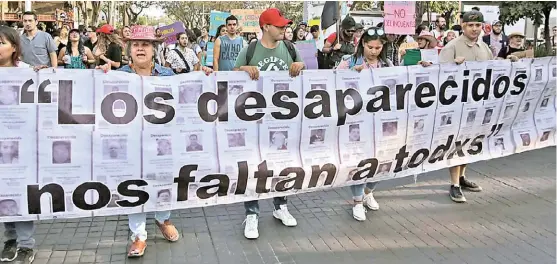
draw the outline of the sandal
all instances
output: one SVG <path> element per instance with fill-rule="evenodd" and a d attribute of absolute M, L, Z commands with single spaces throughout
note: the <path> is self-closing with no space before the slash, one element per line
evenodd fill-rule
<path fill-rule="evenodd" d="M 177 229 L 175 227 L 170 221 L 171 220 L 165 220 L 162 224 L 155 220 L 156 225 L 158 226 L 163 235 L 168 241 L 173 242 L 177 241 L 179 238 L 179 233 Z"/>
<path fill-rule="evenodd" d="M 146 241 L 142 241 L 137 238 L 136 239 L 132 244 L 128 253 L 128 257 L 130 258 L 139 257 L 143 256 L 145 252 L 147 244 L 146 245 Z"/>

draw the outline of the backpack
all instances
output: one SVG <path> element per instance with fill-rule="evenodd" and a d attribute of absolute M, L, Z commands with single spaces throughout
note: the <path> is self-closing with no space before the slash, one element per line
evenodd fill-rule
<path fill-rule="evenodd" d="M 335 69 L 338 65 L 342 59 L 343 56 L 347 55 L 351 55 L 352 54 L 348 54 L 342 55 L 339 51 L 335 51 L 333 50 L 327 54 L 325 54 L 325 65 L 326 69 Z M 333 47 L 340 42 L 339 41 L 337 37 L 335 35 L 335 39 L 333 42 L 331 46 L 332 47 Z M 350 42 L 345 42 L 349 45 L 350 45 Z M 355 51 L 355 47 L 354 47 L 354 53 Z"/>
<path fill-rule="evenodd" d="M 258 41 L 252 41 L 249 45 L 247 50 L 246 57 L 246 65 L 249 65 L 251 60 L 253 57 Z M 297 58 L 296 51 L 296 49 L 293 43 L 287 40 L 283 40 L 283 42 L 286 46 L 291 57 L 293 62 L 295 62 Z"/>

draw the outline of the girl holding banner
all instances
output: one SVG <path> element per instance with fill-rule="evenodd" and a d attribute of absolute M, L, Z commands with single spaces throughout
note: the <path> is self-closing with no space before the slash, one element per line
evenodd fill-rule
<path fill-rule="evenodd" d="M 365 69 L 392 67 L 393 65 L 386 55 L 386 49 L 382 49 L 386 42 L 383 29 L 374 27 L 364 30 L 363 34 L 358 43 L 355 54 L 346 56 L 345 55 L 336 69 L 351 69 L 359 72 Z M 373 195 L 373 191 L 377 183 L 378 182 L 372 182 L 368 183 L 360 184 L 350 186 L 353 196 L 354 201 L 353 216 L 358 221 L 366 221 L 366 212 L 364 205 L 371 210 L 375 211 L 379 209 L 379 206 Z"/>

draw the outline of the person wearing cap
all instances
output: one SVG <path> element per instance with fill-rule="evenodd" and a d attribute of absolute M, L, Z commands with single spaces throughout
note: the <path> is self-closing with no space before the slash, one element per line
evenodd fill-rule
<path fill-rule="evenodd" d="M 332 69 L 338 65 L 342 59 L 343 55 L 349 55 L 354 54 L 355 50 L 354 38 L 354 34 L 356 31 L 356 23 L 353 17 L 348 14 L 343 20 L 341 24 L 340 35 L 339 33 L 340 39 L 337 39 L 337 33 L 333 33 L 328 36 L 322 51 L 328 55 L 326 59 L 327 68 Z"/>
<path fill-rule="evenodd" d="M 301 71 L 305 66 L 301 56 L 296 48 L 292 43 L 283 41 L 285 28 L 293 22 L 283 17 L 280 11 L 275 8 L 270 8 L 261 13 L 259 19 L 259 23 L 262 33 L 261 40 L 250 44 L 241 51 L 234 67 L 235 71 L 244 71 L 248 73 L 252 79 L 257 80 L 259 77 L 259 71 L 289 71 L 292 77 L 300 75 Z M 259 202 L 256 200 L 245 202 L 246 216 L 244 234 L 247 239 L 255 239 L 259 237 L 258 227 L 259 207 Z M 274 207 L 273 216 L 281 221 L 286 226 L 297 226 L 297 221 L 288 211 L 286 197 L 275 197 L 273 200 Z M 250 60 L 248 57 L 249 48 L 253 49 L 253 53 Z"/>
<path fill-rule="evenodd" d="M 441 50 L 439 58 L 440 63 L 452 63 L 461 64 L 466 61 L 485 61 L 494 59 L 491 49 L 479 38 L 484 19 L 482 13 L 477 11 L 469 11 L 464 14 L 461 23 L 463 34 L 454 40 L 450 42 Z M 451 177 L 450 196 L 453 201 L 461 203 L 467 201 L 461 189 L 477 192 L 482 191 L 482 188 L 474 182 L 468 180 L 465 176 L 466 164 L 449 168 Z"/>
<path fill-rule="evenodd" d="M 487 44 L 490 48 L 492 51 L 493 56 L 495 56 L 500 53 L 498 52 L 503 49 L 507 46 L 509 41 L 507 37 L 503 32 L 502 29 L 502 22 L 498 20 L 494 20 L 491 24 L 492 26 L 491 31 L 489 35 L 484 35 L 482 38 L 483 42 Z"/>
<path fill-rule="evenodd" d="M 359 23 L 356 23 L 356 28 L 355 26 L 356 32 L 354 34 L 354 42 L 355 46 L 357 46 L 360 39 L 363 33 L 363 29 L 364 29 L 363 25 Z"/>
<path fill-rule="evenodd" d="M 498 59 L 509 59 L 512 61 L 517 61 L 522 58 L 526 57 L 525 49 L 523 45 L 523 41 L 525 37 L 522 33 L 518 32 L 514 32 L 509 35 L 509 43 L 507 46 L 500 50 L 497 56 Z"/>
<path fill-rule="evenodd" d="M 235 16 L 231 15 L 225 19 L 227 34 L 223 36 L 218 37 L 214 44 L 213 67 L 214 71 L 229 71 L 233 70 L 234 66 L 236 60 L 240 50 L 245 46 L 245 41 L 242 36 L 239 35 L 237 31 L 238 25 L 238 20 Z"/>
<path fill-rule="evenodd" d="M 420 50 L 438 49 L 438 41 L 432 33 L 428 31 L 424 30 L 423 31 L 422 30 L 417 38 L 418 48 Z M 421 60 L 416 63 L 425 67 L 431 66 L 434 63 L 431 61 Z M 404 63 L 404 60 L 402 60 L 400 65 L 411 65 L 413 64 Z M 406 50 L 400 53 L 404 54 L 402 55 L 406 54 Z"/>
<path fill-rule="evenodd" d="M 22 61 L 34 67 L 35 70 L 51 67 L 57 68 L 58 64 L 58 61 L 56 53 L 56 47 L 51 35 L 43 31 L 39 31 L 37 25 L 38 25 L 37 16 L 33 11 L 27 11 L 23 13 L 22 18 L 25 32 L 21 37 L 22 57 Z"/>
<path fill-rule="evenodd" d="M 170 76 L 175 75 L 171 69 L 154 62 L 154 59 L 157 48 L 164 40 L 155 36 L 155 28 L 148 26 L 133 26 L 131 29 L 131 34 L 127 42 L 127 51 L 131 61 L 129 65 L 125 65 L 117 70 L 144 76 Z M 147 237 L 146 224 L 146 213 L 136 213 L 128 215 L 132 244 L 128 252 L 128 257 L 139 257 L 143 256 L 147 245 L 146 241 Z M 177 229 L 170 221 L 170 211 L 157 211 L 155 214 L 155 223 L 167 241 L 174 242 L 178 240 L 180 235 Z M 110 64 L 108 64 L 96 67 L 106 72 L 111 70 Z"/>
<path fill-rule="evenodd" d="M 107 64 L 110 65 L 112 70 L 119 69 L 122 65 L 122 52 L 124 44 L 119 35 L 115 34 L 115 28 L 109 24 L 106 24 L 97 29 L 98 41 L 96 46 L 93 51 L 93 54 L 97 60 L 97 65 L 100 66 Z"/>
<path fill-rule="evenodd" d="M 67 69 L 86 69 L 89 64 L 95 63 L 95 59 L 93 55 L 91 50 L 82 43 L 81 39 L 81 35 L 78 29 L 73 29 L 69 31 L 69 41 L 67 45 L 60 50 L 58 57 L 58 64 L 63 65 Z"/>

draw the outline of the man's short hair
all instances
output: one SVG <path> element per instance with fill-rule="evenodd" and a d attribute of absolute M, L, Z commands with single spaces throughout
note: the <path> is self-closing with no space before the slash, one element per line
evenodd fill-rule
<path fill-rule="evenodd" d="M 319 31 L 319 27 L 318 25 L 314 25 L 310 27 L 310 33 L 317 32 Z"/>
<path fill-rule="evenodd" d="M 227 26 L 228 22 L 229 21 L 238 21 L 237 17 L 233 16 L 235 15 L 230 15 L 230 16 L 226 18 L 225 23 Z"/>
<path fill-rule="evenodd" d="M 473 9 L 471 10 L 480 11 L 480 8 L 476 6 L 471 8 Z"/>
<path fill-rule="evenodd" d="M 32 15 L 34 18 L 34 20 L 37 20 L 37 14 L 33 11 L 25 11 L 22 16 L 22 17 L 26 15 Z"/>

